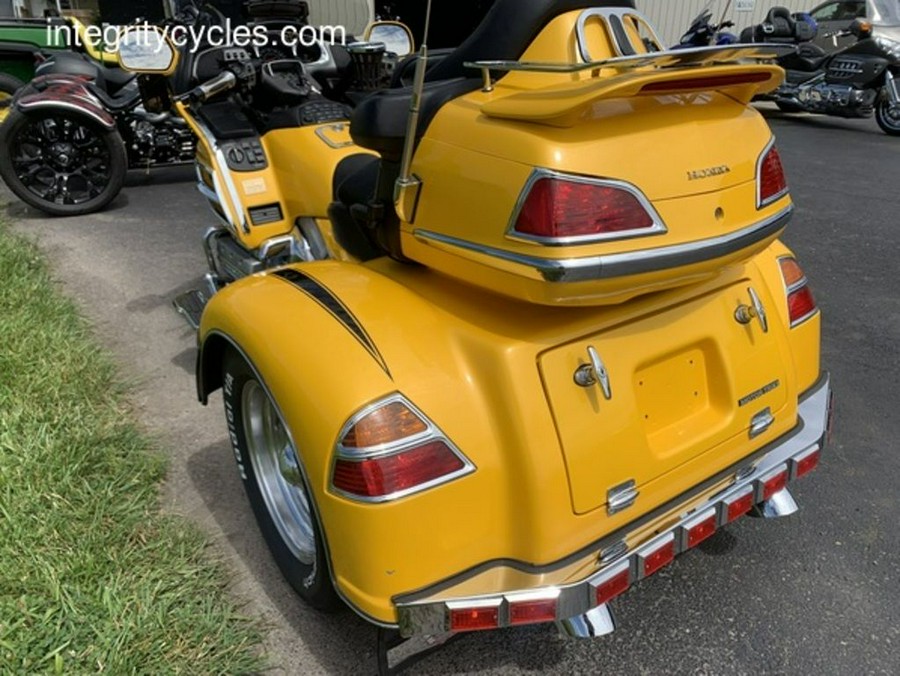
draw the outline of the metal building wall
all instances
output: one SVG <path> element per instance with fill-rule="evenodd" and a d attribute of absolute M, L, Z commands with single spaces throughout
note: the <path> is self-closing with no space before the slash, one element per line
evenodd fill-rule
<path fill-rule="evenodd" d="M 361 36 L 369 22 L 374 18 L 374 0 L 308 0 L 310 11 L 309 21 L 311 25 L 322 26 L 343 26 L 350 35 Z"/>
<path fill-rule="evenodd" d="M 687 29 L 692 21 L 707 4 L 708 0 L 636 0 L 637 9 L 645 14 L 657 30 L 663 41 L 668 45 L 675 44 Z M 737 26 L 731 31 L 738 35 L 744 28 L 761 22 L 771 8 L 777 6 L 785 6 L 793 12 L 806 11 L 818 5 L 822 0 L 732 0 L 725 19 L 733 21 Z M 728 4 L 727 0 L 720 0 L 713 4 L 713 14 L 717 23 Z"/>

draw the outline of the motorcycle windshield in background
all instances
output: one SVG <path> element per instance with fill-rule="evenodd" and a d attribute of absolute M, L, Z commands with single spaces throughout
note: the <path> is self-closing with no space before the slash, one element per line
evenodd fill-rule
<path fill-rule="evenodd" d="M 716 1 L 717 0 L 709 0 L 700 13 L 692 22 L 688 31 L 693 31 L 706 25 L 712 17 L 712 8 Z"/>
<path fill-rule="evenodd" d="M 875 26 L 893 26 L 900 27 L 900 0 L 867 0 L 868 6 L 867 17 Z"/>

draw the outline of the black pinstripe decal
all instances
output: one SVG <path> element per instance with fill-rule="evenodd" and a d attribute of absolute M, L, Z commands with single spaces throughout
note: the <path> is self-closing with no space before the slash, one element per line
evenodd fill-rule
<path fill-rule="evenodd" d="M 316 280 L 303 273 L 293 269 L 286 269 L 274 273 L 275 276 L 280 278 L 297 288 L 314 300 L 348 330 L 370 354 L 378 363 L 388 376 L 392 377 L 389 369 L 384 359 L 371 338 L 361 324 L 347 307 L 329 290 Z"/>

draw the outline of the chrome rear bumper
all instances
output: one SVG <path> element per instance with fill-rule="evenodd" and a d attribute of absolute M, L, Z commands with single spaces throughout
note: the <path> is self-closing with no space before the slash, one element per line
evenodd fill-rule
<path fill-rule="evenodd" d="M 636 582 L 652 574 L 669 563 L 679 554 L 697 545 L 719 529 L 751 511 L 768 518 L 790 515 L 797 509 L 787 486 L 816 467 L 829 432 L 832 394 L 830 378 L 826 375 L 800 399 L 798 424 L 793 431 L 770 445 L 754 463 L 736 474 L 733 483 L 686 513 L 673 525 L 629 549 L 623 547 L 613 556 L 598 557 L 598 569 L 586 578 L 567 584 L 535 587 L 476 596 L 453 596 L 452 592 L 443 592 L 440 599 L 420 598 L 414 601 L 396 601 L 400 634 L 404 637 L 497 628 L 556 621 L 565 635 L 582 637 L 599 635 L 613 631 L 614 623 L 606 605 Z M 620 539 L 629 540 L 627 531 Z M 591 627 L 582 633 L 578 627 Z M 669 513 L 678 511 L 677 505 Z"/>

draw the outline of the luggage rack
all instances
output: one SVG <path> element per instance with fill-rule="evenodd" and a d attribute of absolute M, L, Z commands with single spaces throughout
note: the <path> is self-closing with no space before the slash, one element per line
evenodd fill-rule
<path fill-rule="evenodd" d="M 659 69 L 697 67 L 735 63 L 746 60 L 764 61 L 776 59 L 797 50 L 793 45 L 759 43 L 724 46 L 714 46 L 662 51 L 636 55 L 615 57 L 603 60 L 581 63 L 512 61 L 508 60 L 487 60 L 464 63 L 465 67 L 481 70 L 484 82 L 483 92 L 491 92 L 494 88 L 492 71 L 570 74 L 607 69 L 625 71 L 651 67 Z"/>

